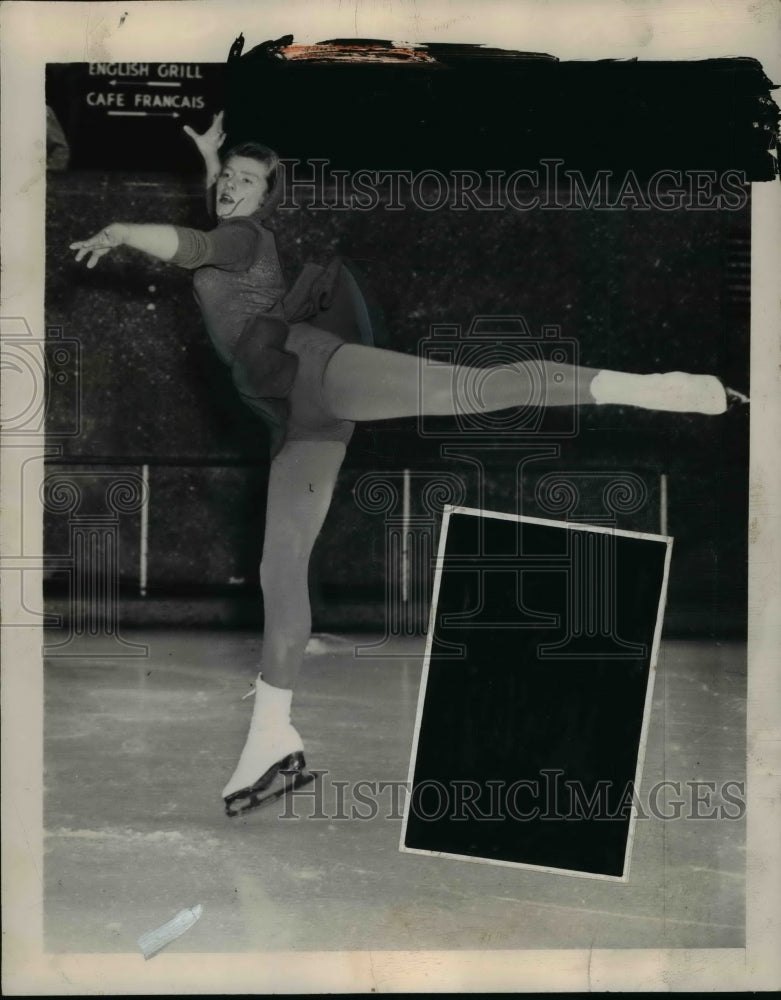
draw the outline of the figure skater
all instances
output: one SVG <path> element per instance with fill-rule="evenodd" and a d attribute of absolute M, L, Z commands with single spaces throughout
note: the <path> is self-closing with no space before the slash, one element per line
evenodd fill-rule
<path fill-rule="evenodd" d="M 308 562 L 330 504 L 337 476 L 356 422 L 416 416 L 424 415 L 457 415 L 533 405 L 621 404 L 666 411 L 721 414 L 731 401 L 746 402 L 746 397 L 725 388 L 716 376 L 674 373 L 641 375 L 535 361 L 481 371 L 482 398 L 462 398 L 456 389 L 472 371 L 372 346 L 369 313 L 354 276 L 338 259 L 325 268 L 308 265 L 290 290 L 285 288 L 273 234 L 263 223 L 279 201 L 282 187 L 277 154 L 258 143 L 244 143 L 219 156 L 225 137 L 221 112 L 202 135 L 186 126 L 205 162 L 207 191 L 212 195 L 217 227 L 204 231 L 172 225 L 112 223 L 92 237 L 71 244 L 78 262 L 86 257 L 89 269 L 114 247 L 126 246 L 194 272 L 195 295 L 217 354 L 231 369 L 233 380 L 244 402 L 264 419 L 270 431 L 271 452 L 265 532 L 260 571 L 265 623 L 254 705 L 248 734 L 237 765 L 222 793 L 227 815 L 238 815 L 309 781 L 303 743 L 290 718 L 293 690 L 311 630 L 308 584 Z"/>

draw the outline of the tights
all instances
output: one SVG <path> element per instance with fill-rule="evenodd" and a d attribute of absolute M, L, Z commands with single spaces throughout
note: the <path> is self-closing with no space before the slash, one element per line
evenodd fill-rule
<path fill-rule="evenodd" d="M 416 415 L 427 416 L 485 412 L 520 406 L 554 406 L 593 402 L 589 387 L 598 370 L 541 361 L 490 368 L 470 368 L 426 361 L 415 356 L 348 343 L 334 354 L 325 372 L 324 383 L 324 399 L 337 417 L 358 421 L 396 418 Z"/>
<path fill-rule="evenodd" d="M 540 405 L 551 406 L 593 402 L 589 387 L 597 370 L 538 362 L 530 367 L 519 365 L 490 369 L 473 369 L 423 361 L 417 357 L 355 344 L 345 344 L 333 355 L 324 373 L 323 397 L 335 418 L 359 421 L 430 415 L 485 412 L 516 406 Z M 312 627 L 308 591 L 308 568 L 310 555 L 328 511 L 346 446 L 339 441 L 288 441 L 271 463 L 265 537 L 260 573 L 264 604 L 264 637 L 260 668 L 265 681 L 275 687 L 293 688 Z"/>

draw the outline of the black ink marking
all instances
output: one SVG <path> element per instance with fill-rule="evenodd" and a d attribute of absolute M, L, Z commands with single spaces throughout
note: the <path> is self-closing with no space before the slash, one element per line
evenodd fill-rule
<path fill-rule="evenodd" d="M 773 180 L 778 168 L 770 151 L 778 144 L 779 109 L 769 97 L 773 86 L 757 60 L 745 57 L 672 62 L 626 60 L 562 61 L 552 55 L 464 44 L 424 43 L 413 48 L 378 39 L 333 39 L 306 46 L 265 43 L 227 64 L 226 128 L 232 140 L 261 139 L 293 158 L 310 156 L 313 148 L 335 168 L 451 169 L 461 165 L 467 148 L 472 169 L 516 169 L 559 157 L 569 169 L 628 171 L 647 177 L 659 170 L 744 170 L 748 180 Z M 246 100 L 247 93 L 278 93 L 274 106 Z M 322 107 L 342 107 L 349 93 L 350 115 L 322 116 Z M 577 113 L 573 113 L 573 95 L 577 95 Z M 509 128 L 507 107 L 513 107 Z"/>
<path fill-rule="evenodd" d="M 201 63 L 194 67 L 198 87 L 185 95 L 191 109 L 225 108 L 226 145 L 253 139 L 283 150 L 286 158 L 306 161 L 316 154 L 334 168 L 352 170 L 533 170 L 543 159 L 561 159 L 566 170 L 633 172 L 642 180 L 660 171 L 743 171 L 746 181 L 775 179 L 779 110 L 771 95 L 774 86 L 757 60 L 743 57 L 691 61 L 561 60 L 550 54 L 434 42 L 411 46 L 380 39 L 331 39 L 311 45 L 295 45 L 288 34 L 243 51 L 242 35 L 233 43 L 227 63 Z M 117 108 L 95 103 L 107 81 L 92 73 L 88 62 L 47 66 L 47 100 L 67 126 L 72 169 L 181 170 L 183 149 L 179 132 L 156 116 L 125 117 Z M 136 110 L 131 77 L 123 88 L 125 109 Z M 121 64 L 132 70 L 143 65 L 151 80 L 163 64 Z M 275 101 L 248 100 L 247 94 L 275 93 Z M 323 108 L 349 109 L 349 113 L 323 114 Z"/>

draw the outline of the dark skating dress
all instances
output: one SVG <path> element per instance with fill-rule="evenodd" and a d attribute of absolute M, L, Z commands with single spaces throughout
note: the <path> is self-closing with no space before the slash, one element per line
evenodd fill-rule
<path fill-rule="evenodd" d="M 346 342 L 374 345 L 379 318 L 362 293 L 354 266 L 338 257 L 325 266 L 308 263 L 289 290 L 285 284 L 273 233 L 262 223 L 280 202 L 281 188 L 278 184 L 260 208 L 251 216 L 220 220 L 214 230 L 205 231 L 177 226 L 178 249 L 171 263 L 194 271 L 194 292 L 210 337 L 220 359 L 231 368 L 232 379 L 244 403 L 264 420 L 269 430 L 272 458 L 287 440 L 339 441 L 347 444 L 355 427 L 353 422 L 336 418 L 328 409 L 322 394 L 323 375 L 331 356 Z"/>

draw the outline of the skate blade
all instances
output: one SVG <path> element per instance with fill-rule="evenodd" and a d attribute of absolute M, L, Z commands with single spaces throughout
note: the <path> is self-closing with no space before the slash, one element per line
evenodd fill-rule
<path fill-rule="evenodd" d="M 316 777 L 308 772 L 297 772 L 293 774 L 280 772 L 270 788 L 263 792 L 250 793 L 225 806 L 226 816 L 235 817 L 268 805 L 278 800 L 283 796 L 314 781 Z M 242 800 L 244 804 L 238 805 Z"/>
<path fill-rule="evenodd" d="M 232 795 L 224 800 L 226 815 L 230 817 L 238 816 L 276 801 L 285 795 L 314 781 L 316 776 L 307 771 L 302 754 L 294 754 L 284 760 L 264 774 L 255 785 Z"/>

